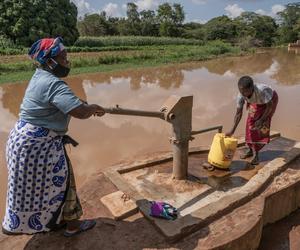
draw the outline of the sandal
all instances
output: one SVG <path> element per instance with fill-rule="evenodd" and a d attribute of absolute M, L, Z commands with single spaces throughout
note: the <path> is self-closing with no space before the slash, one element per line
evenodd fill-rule
<path fill-rule="evenodd" d="M 61 229 L 66 228 L 67 224 L 66 222 L 62 222 L 58 224 L 56 224 L 50 229 L 53 231 L 59 231 Z"/>
<path fill-rule="evenodd" d="M 65 238 L 66 237 L 70 237 L 76 235 L 80 233 L 88 230 L 93 228 L 96 224 L 96 221 L 94 220 L 86 220 L 82 221 L 79 227 L 76 231 L 72 231 L 70 232 L 66 230 L 64 233 Z"/>
<path fill-rule="evenodd" d="M 11 232 L 7 230 L 2 227 L 2 233 L 6 235 L 21 235 L 24 233 L 18 232 Z"/>

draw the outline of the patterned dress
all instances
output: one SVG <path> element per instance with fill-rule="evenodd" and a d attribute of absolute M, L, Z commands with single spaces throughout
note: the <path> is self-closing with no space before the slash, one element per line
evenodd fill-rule
<path fill-rule="evenodd" d="M 67 194 L 68 172 L 68 165 L 62 141 L 62 136 L 59 136 L 54 132 L 48 129 L 32 125 L 21 120 L 20 119 L 10 133 L 6 149 L 6 156 L 8 171 L 8 185 L 5 216 L 2 225 L 5 230 L 18 233 L 33 233 L 50 230 L 52 226 L 60 222 L 64 205 L 65 198 Z"/>

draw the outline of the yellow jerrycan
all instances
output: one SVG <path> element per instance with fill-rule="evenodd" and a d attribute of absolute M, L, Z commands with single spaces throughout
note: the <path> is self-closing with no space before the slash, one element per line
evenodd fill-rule
<path fill-rule="evenodd" d="M 237 147 L 238 141 L 236 138 L 230 137 L 225 137 L 225 133 L 218 133 L 214 136 L 213 140 L 208 156 L 208 162 L 212 165 L 216 167 L 224 169 L 228 169 L 232 161 L 235 152 Z"/>

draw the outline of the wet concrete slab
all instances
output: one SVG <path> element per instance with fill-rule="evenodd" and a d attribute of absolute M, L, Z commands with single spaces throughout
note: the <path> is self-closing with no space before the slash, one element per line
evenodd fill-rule
<path fill-rule="evenodd" d="M 213 171 L 209 171 L 203 168 L 203 164 L 206 160 L 208 151 L 202 150 L 198 155 L 195 150 L 189 157 L 189 176 L 188 180 L 182 181 L 175 181 L 171 179 L 172 165 L 170 154 L 152 161 L 148 159 L 139 164 L 120 166 L 105 172 L 106 175 L 119 189 L 133 197 L 138 205 L 140 210 L 168 240 L 175 241 L 205 226 L 255 198 L 265 189 L 272 179 L 283 171 L 286 165 L 297 157 L 300 153 L 299 144 L 292 140 L 281 137 L 273 139 L 261 152 L 261 163 L 256 166 L 250 165 L 247 161 L 239 159 L 239 155 L 244 150 L 241 146 L 236 154 L 231 167 L 228 171 L 216 169 Z M 173 221 L 168 221 L 151 217 L 150 215 L 150 200 L 163 200 L 178 208 L 179 214 L 178 220 Z"/>
<path fill-rule="evenodd" d="M 292 149 L 295 144 L 295 141 L 282 137 L 273 140 L 271 144 L 266 145 L 261 151 L 259 155 L 260 163 L 257 165 L 251 165 L 249 160 L 241 160 L 240 157 L 246 149 L 246 147 L 241 147 L 238 149 L 230 166 L 230 169 L 226 170 L 218 169 L 217 168 L 213 171 L 209 171 L 202 167 L 202 165 L 207 159 L 201 155 L 195 155 L 190 158 L 189 173 L 198 179 L 202 183 L 206 183 L 211 186 L 219 190 L 225 191 L 245 185 L 253 176 L 257 174 L 259 170 L 263 168 L 269 162 L 275 159 L 286 152 Z"/>

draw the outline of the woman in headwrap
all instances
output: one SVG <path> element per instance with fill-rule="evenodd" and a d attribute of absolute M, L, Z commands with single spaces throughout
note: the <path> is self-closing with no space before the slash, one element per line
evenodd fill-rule
<path fill-rule="evenodd" d="M 11 131 L 6 145 L 6 156 L 8 171 L 8 186 L 5 216 L 2 225 L 2 231 L 7 234 L 18 234 L 23 233 L 30 234 L 52 230 L 66 226 L 64 236 L 71 236 L 91 228 L 97 223 L 93 220 L 78 221 L 82 214 L 82 209 L 76 193 L 75 181 L 71 164 L 64 147 L 65 143 L 77 143 L 64 134 L 66 134 L 71 116 L 81 119 L 87 119 L 93 115 L 102 116 L 105 112 L 102 107 L 95 104 L 89 105 L 78 98 L 61 78 L 66 77 L 70 70 L 67 54 L 60 37 L 54 39 L 48 38 L 39 40 L 33 44 L 29 52 L 29 56 L 38 62 L 39 66 L 30 81 L 25 93 L 20 109 L 20 117 Z"/>

